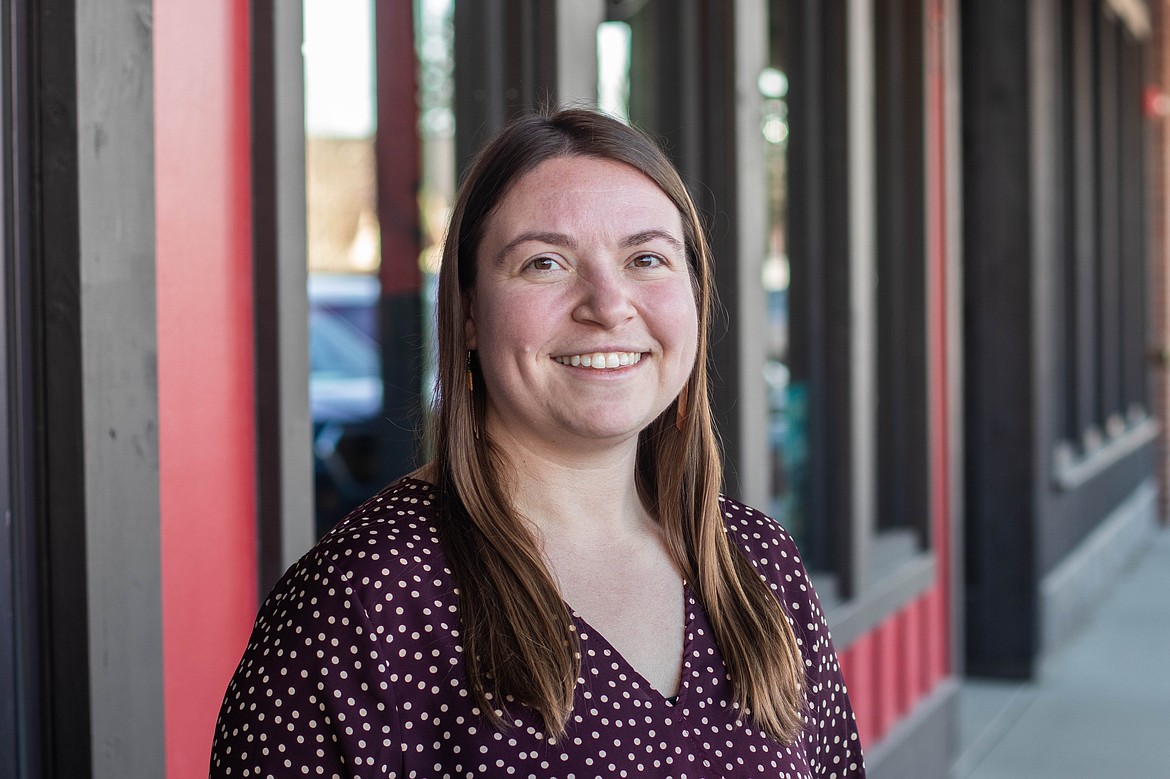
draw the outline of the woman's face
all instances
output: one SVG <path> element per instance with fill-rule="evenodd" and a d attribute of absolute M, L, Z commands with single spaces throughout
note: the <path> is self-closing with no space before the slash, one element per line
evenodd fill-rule
<path fill-rule="evenodd" d="M 509 439 L 535 450 L 608 446 L 632 440 L 675 399 L 692 371 L 697 350 L 698 316 L 684 247 L 681 216 L 674 204 L 647 176 L 624 164 L 586 156 L 549 159 L 516 181 L 488 221 L 477 255 L 477 274 L 465 329 L 470 348 L 477 350 L 487 394 L 486 426 L 496 441 L 506 445 Z"/>

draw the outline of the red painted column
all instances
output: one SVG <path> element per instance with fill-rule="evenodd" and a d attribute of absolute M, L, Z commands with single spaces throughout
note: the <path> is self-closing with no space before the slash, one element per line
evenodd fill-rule
<path fill-rule="evenodd" d="M 243 649 L 256 609 L 256 561 L 250 171 L 248 4 L 221 0 L 155 0 L 153 7 L 155 71 L 158 371 L 166 762 L 168 779 L 206 778 L 215 717 L 225 686 Z"/>

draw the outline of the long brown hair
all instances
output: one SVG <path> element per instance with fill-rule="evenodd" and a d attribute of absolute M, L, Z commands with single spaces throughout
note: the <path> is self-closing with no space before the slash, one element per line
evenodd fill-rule
<path fill-rule="evenodd" d="M 485 389 L 464 337 L 468 304 L 476 282 L 476 256 L 488 221 L 508 190 L 522 176 L 553 157 L 587 156 L 627 164 L 650 178 L 679 208 L 698 311 L 699 341 L 695 364 L 683 392 L 686 397 L 681 431 L 676 423 L 678 399 L 641 433 L 638 441 L 636 482 L 642 502 L 661 527 L 670 554 L 705 610 L 736 690 L 736 703 L 765 731 L 784 742 L 794 739 L 802 724 L 804 666 L 791 624 L 773 593 L 727 535 L 720 510 L 721 457 L 708 397 L 708 330 L 714 304 L 711 260 L 700 217 L 676 170 L 651 139 L 616 120 L 590 111 L 573 109 L 515 119 L 477 155 L 459 190 L 444 247 L 438 295 L 439 378 L 436 394 L 436 448 L 443 542 L 459 592 L 467 676 L 482 714 L 498 726 L 505 726 L 509 704 L 520 703 L 537 711 L 553 736 L 564 733 L 580 668 L 579 646 L 571 618 L 533 537 L 512 506 L 506 462 L 480 423 L 485 419 Z"/>

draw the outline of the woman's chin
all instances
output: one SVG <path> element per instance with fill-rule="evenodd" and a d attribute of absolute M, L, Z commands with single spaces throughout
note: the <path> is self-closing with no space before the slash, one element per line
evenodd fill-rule
<path fill-rule="evenodd" d="M 616 416 L 596 417 L 585 420 L 578 420 L 573 424 L 566 426 L 567 430 L 577 439 L 596 442 L 600 445 L 609 444 L 619 445 L 634 439 L 656 418 L 656 414 L 651 416 L 642 415 L 627 417 Z"/>
<path fill-rule="evenodd" d="M 540 418 L 525 418 L 517 413 L 509 417 L 492 414 L 488 427 L 493 440 L 506 448 L 511 444 L 517 444 L 525 448 L 551 450 L 563 448 L 573 453 L 579 453 L 586 449 L 599 450 L 627 445 L 632 441 L 661 414 L 661 410 L 648 407 L 616 407 L 612 404 L 579 405 L 572 409 L 563 409 Z"/>

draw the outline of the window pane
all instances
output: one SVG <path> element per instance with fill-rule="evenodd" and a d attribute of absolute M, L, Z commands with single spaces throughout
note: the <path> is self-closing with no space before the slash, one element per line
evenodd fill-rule
<path fill-rule="evenodd" d="M 768 212 L 768 240 L 761 281 L 766 295 L 766 360 L 764 372 L 768 403 L 768 439 L 771 465 L 772 513 L 801 543 L 807 536 L 809 520 L 803 485 L 808 476 L 807 413 L 806 385 L 792 382 L 789 358 L 789 292 L 790 270 L 787 235 L 788 211 L 788 79 L 786 71 L 774 65 L 763 70 L 758 80 L 763 102 L 761 129 L 767 180 Z"/>
<path fill-rule="evenodd" d="M 851 517 L 849 369 L 850 365 L 849 276 L 844 46 L 844 3 L 774 0 L 770 4 L 770 63 L 758 81 L 764 105 L 761 128 L 765 154 L 769 212 L 767 250 L 761 282 L 767 295 L 766 364 L 773 499 L 771 509 L 799 542 L 808 567 L 845 575 Z"/>
<path fill-rule="evenodd" d="M 419 130 L 421 143 L 422 167 L 419 194 L 421 213 L 421 268 L 423 275 L 423 377 L 424 401 L 429 409 L 437 376 L 437 334 L 434 330 L 436 297 L 443 238 L 447 227 L 456 189 L 455 154 L 455 116 L 453 104 L 454 76 L 454 0 L 416 0 L 417 38 L 419 66 L 419 100 L 422 112 Z"/>
<path fill-rule="evenodd" d="M 416 431 L 433 381 L 435 357 L 430 321 L 441 239 L 454 189 L 452 142 L 454 123 L 451 107 L 451 0 L 420 0 L 415 3 L 376 3 L 372 0 L 304 0 L 305 104 L 310 325 L 310 392 L 318 533 L 322 532 L 393 478 L 412 469 L 421 459 Z"/>
<path fill-rule="evenodd" d="M 928 526 L 928 457 L 927 338 L 930 325 L 927 316 L 926 290 L 923 60 L 922 3 L 918 0 L 878 0 L 875 6 L 874 27 L 875 132 L 877 191 L 882 194 L 876 198 L 877 262 L 877 457 L 878 526 L 882 531 L 906 527 L 923 547 Z"/>

